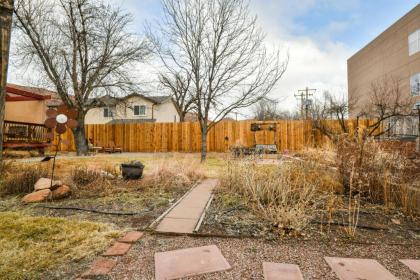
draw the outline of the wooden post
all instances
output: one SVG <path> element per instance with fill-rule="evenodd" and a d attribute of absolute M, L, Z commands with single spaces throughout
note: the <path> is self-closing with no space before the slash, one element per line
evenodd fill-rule
<path fill-rule="evenodd" d="M 3 133 L 4 123 L 6 91 L 5 91 L 7 80 L 7 73 L 9 56 L 10 40 L 11 28 L 13 9 L 14 0 L 0 0 L 0 162 L 2 158 L 3 144 Z"/>

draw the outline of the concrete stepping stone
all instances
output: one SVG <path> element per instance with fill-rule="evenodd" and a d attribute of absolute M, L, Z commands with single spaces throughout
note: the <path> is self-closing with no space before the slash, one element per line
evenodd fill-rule
<path fill-rule="evenodd" d="M 420 275 L 420 260 L 416 260 L 404 259 L 399 261 L 401 262 L 408 267 L 414 272 Z"/>
<path fill-rule="evenodd" d="M 192 219 L 172 218 L 167 217 L 162 220 L 162 222 L 158 225 L 159 226 L 155 229 L 160 232 L 184 233 L 192 233 L 196 227 L 197 221 L 196 219 Z"/>
<path fill-rule="evenodd" d="M 119 242 L 128 243 L 135 243 L 143 236 L 143 232 L 135 231 L 130 232 L 126 233 L 123 237 L 118 240 Z"/>
<path fill-rule="evenodd" d="M 222 254 L 218 247 L 214 245 L 209 246 L 198 247 L 165 252 L 155 253 L 155 280 L 164 280 L 175 279 L 192 276 L 208 273 L 222 271 L 230 269 L 231 267 Z"/>
<path fill-rule="evenodd" d="M 117 263 L 115 260 L 113 260 L 105 258 L 100 258 L 98 259 L 92 263 L 91 267 L 87 271 L 82 274 L 81 278 L 91 278 L 99 276 L 104 276 L 108 274 L 114 267 Z"/>
<path fill-rule="evenodd" d="M 108 249 L 103 255 L 104 256 L 121 256 L 126 254 L 130 249 L 132 245 L 133 244 L 128 243 L 116 242 L 113 246 Z"/>
<path fill-rule="evenodd" d="M 213 190 L 217 185 L 219 181 L 216 179 L 206 179 L 186 195 L 174 208 L 170 210 L 157 226 L 155 231 L 161 232 L 184 233 L 193 233 L 200 219 L 204 212 Z"/>
<path fill-rule="evenodd" d="M 344 280 L 379 280 L 377 279 L 386 280 L 396 280 L 398 279 L 394 276 L 379 263 L 375 260 L 371 259 L 340 258 L 325 257 L 326 261 L 332 269 L 337 275 L 339 279 Z"/>
<path fill-rule="evenodd" d="M 293 264 L 277 263 L 265 262 L 263 263 L 264 279 L 267 280 L 303 280 L 303 277 L 301 272 L 298 266 Z"/>

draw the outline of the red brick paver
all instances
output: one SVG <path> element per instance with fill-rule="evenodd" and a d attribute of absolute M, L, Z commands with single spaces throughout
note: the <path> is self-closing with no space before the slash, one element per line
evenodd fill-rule
<path fill-rule="evenodd" d="M 406 259 L 404 260 L 400 260 L 400 262 L 401 262 L 408 267 L 414 272 L 420 275 L 420 260 L 412 260 Z"/>
<path fill-rule="evenodd" d="M 87 271 L 83 273 L 81 277 L 86 279 L 87 278 L 92 278 L 98 276 L 103 276 L 108 274 L 114 267 L 117 263 L 115 260 L 113 260 L 105 258 L 100 258 L 98 259 L 92 263 L 91 267 Z"/>
<path fill-rule="evenodd" d="M 219 249 L 214 245 L 199 247 L 165 252 L 157 253 L 155 255 L 155 280 L 171 279 L 175 279 L 208 273 L 227 270 L 231 268 L 231 267 L 224 257 Z"/>
<path fill-rule="evenodd" d="M 126 254 L 130 249 L 132 245 L 133 244 L 119 242 L 115 242 L 113 246 L 108 249 L 103 255 L 104 256 L 121 256 Z"/>
<path fill-rule="evenodd" d="M 135 243 L 143 236 L 143 232 L 133 231 L 131 232 L 126 233 L 123 237 L 118 240 L 119 242 L 128 243 Z"/>
<path fill-rule="evenodd" d="M 376 260 L 370 259 L 339 258 L 335 258 L 325 257 L 326 261 L 332 269 L 337 275 L 339 279 L 344 280 L 354 280 L 358 279 L 369 280 L 398 280 L 393 275 L 380 264 Z"/>
<path fill-rule="evenodd" d="M 303 280 L 303 277 L 301 272 L 298 266 L 293 264 L 275 263 L 265 262 L 263 263 L 264 279 L 267 280 Z"/>

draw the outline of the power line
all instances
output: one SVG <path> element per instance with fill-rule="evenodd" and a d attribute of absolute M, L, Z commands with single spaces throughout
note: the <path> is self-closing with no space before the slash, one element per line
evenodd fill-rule
<path fill-rule="evenodd" d="M 300 98 L 301 112 L 301 118 L 305 118 L 308 119 L 309 115 L 309 110 L 312 104 L 312 100 L 311 98 L 316 91 L 316 89 L 310 89 L 307 87 L 303 90 L 298 90 L 298 93 L 295 93 L 294 96 L 299 100 Z"/>

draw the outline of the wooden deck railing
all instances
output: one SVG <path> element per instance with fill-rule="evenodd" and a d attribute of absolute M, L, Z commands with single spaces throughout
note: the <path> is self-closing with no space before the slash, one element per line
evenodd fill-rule
<path fill-rule="evenodd" d="M 3 143 L 21 143 L 36 144 L 47 143 L 48 141 L 47 137 L 48 129 L 44 125 L 40 124 L 36 124 L 19 122 L 9 121 L 4 121 L 4 136 Z"/>

